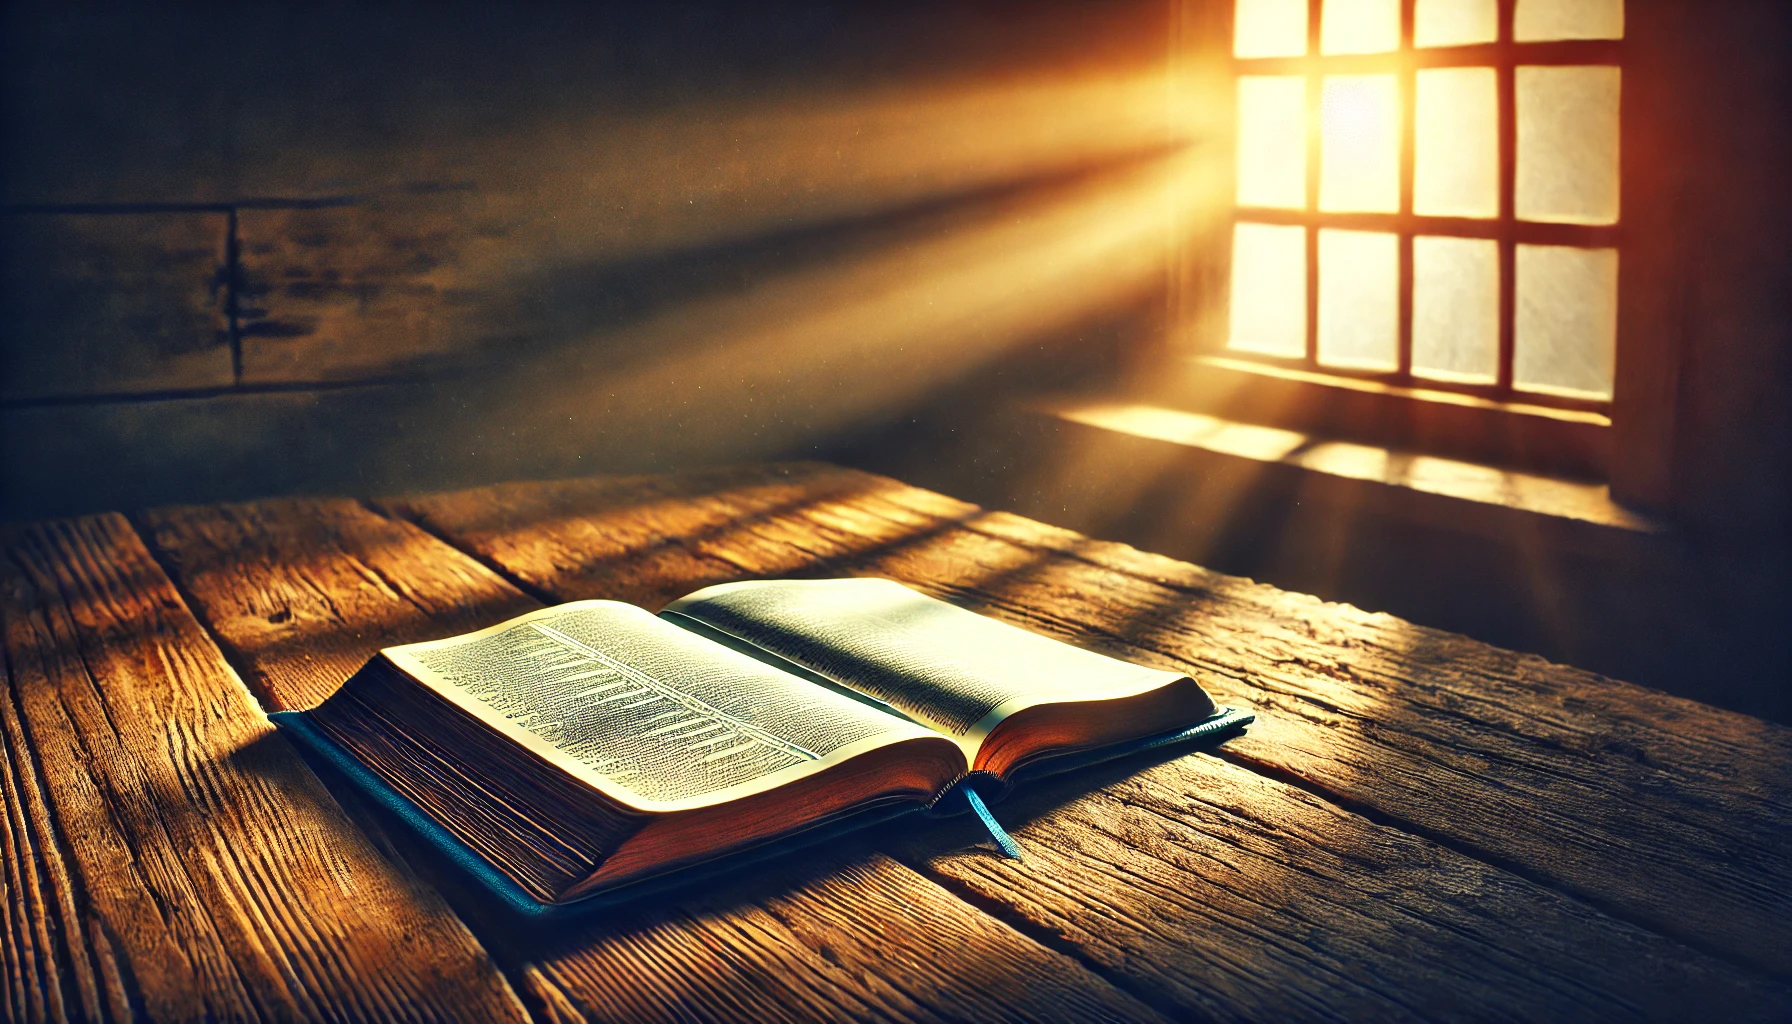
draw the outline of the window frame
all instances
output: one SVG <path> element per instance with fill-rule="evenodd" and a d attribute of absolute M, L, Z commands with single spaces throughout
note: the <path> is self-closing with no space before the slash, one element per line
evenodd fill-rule
<path fill-rule="evenodd" d="M 1379 383 L 1402 393 L 1455 393 L 1491 404 L 1609 415 L 1614 400 L 1514 388 L 1517 245 L 1532 244 L 1618 250 L 1622 292 L 1624 227 L 1632 212 L 1621 202 L 1617 223 L 1600 225 L 1523 221 L 1516 216 L 1517 149 L 1516 80 L 1519 66 L 1606 66 L 1626 68 L 1625 40 L 1515 41 L 1516 0 L 1498 0 L 1495 42 L 1418 49 L 1413 46 L 1415 0 L 1400 0 L 1400 48 L 1376 54 L 1321 54 L 1324 0 L 1307 0 L 1307 54 L 1283 57 L 1238 57 L 1231 52 L 1236 0 L 1219 0 L 1223 13 L 1212 26 L 1223 43 L 1228 110 L 1226 201 L 1219 287 L 1207 293 L 1229 304 L 1231 235 L 1238 222 L 1305 228 L 1305 343 L 1302 357 L 1283 357 L 1228 349 L 1223 315 L 1200 347 L 1217 357 L 1290 371 Z M 1419 70 L 1454 67 L 1492 68 L 1496 82 L 1498 150 L 1498 210 L 1491 219 L 1421 215 L 1413 213 L 1416 89 Z M 1413 240 L 1418 235 L 1492 240 L 1496 243 L 1499 280 L 1497 378 L 1489 384 L 1441 380 L 1412 374 Z M 1391 74 L 1396 77 L 1400 106 L 1399 210 L 1391 213 L 1328 212 L 1318 209 L 1321 139 L 1316 112 L 1326 74 Z M 1397 254 L 1397 367 L 1389 372 L 1321 364 L 1318 360 L 1319 314 L 1318 231 L 1326 228 L 1394 234 Z M 1244 206 L 1236 203 L 1237 83 L 1241 77 L 1261 75 L 1304 76 L 1309 116 L 1306 144 L 1306 190 L 1303 210 Z M 1624 118 L 1620 113 L 1620 163 L 1626 148 Z M 1614 364 L 1614 394 L 1621 373 Z M 1613 363 L 1620 361 L 1624 347 L 1619 344 Z"/>

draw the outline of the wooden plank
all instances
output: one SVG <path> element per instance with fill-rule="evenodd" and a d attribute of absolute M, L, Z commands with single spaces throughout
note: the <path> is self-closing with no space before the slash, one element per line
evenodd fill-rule
<path fill-rule="evenodd" d="M 1792 991 L 1501 870 L 1217 758 L 1197 754 L 1162 764 L 1121 766 L 1023 795 L 997 808 L 1027 854 L 1021 864 L 957 852 L 938 853 L 914 840 L 899 855 L 989 903 L 1000 905 L 1113 974 L 1172 999 L 1184 1014 L 1209 1019 L 1520 1020 L 1697 1019 L 1721 1004 L 1731 1020 L 1773 1020 L 1783 1013 Z"/>
<path fill-rule="evenodd" d="M 728 890 L 692 894 L 545 936 L 513 934 L 502 921 L 483 918 L 482 935 L 514 968 L 533 1007 L 545 1016 L 614 1019 L 978 1019 L 1007 1015 L 1035 1019 L 1152 1019 L 1152 1010 L 1093 974 L 975 910 L 899 863 L 860 845 L 793 860 L 788 870 L 758 871 Z M 472 559 L 408 524 L 384 520 L 356 502 L 308 499 L 237 506 L 163 509 L 143 515 L 151 536 L 203 617 L 215 624 L 223 645 L 281 706 L 304 706 L 327 692 L 381 645 L 488 625 L 533 603 Z M 298 636 L 265 625 L 271 610 L 301 626 Z M 439 878 L 475 917 L 482 911 L 475 899 Z M 627 540 L 670 559 L 664 545 L 638 535 Z M 660 496 L 660 508 L 684 508 L 682 499 Z M 716 568 L 693 558 L 698 577 Z M 689 527 L 704 516 L 699 503 L 685 523 Z M 232 562 L 228 552 L 240 543 L 245 557 Z M 333 634 L 313 644 L 303 636 Z"/>
<path fill-rule="evenodd" d="M 890 573 L 1033 628 L 1196 673 L 1221 698 L 1260 710 L 1260 725 L 1228 749 L 1236 756 L 1518 870 L 1669 935 L 1785 978 L 1792 970 L 1792 729 L 1357 609 L 1282 591 L 1000 513 L 989 513 L 912 488 L 899 488 L 837 515 L 836 529 L 856 531 L 879 519 L 913 529 L 962 522 L 966 536 L 861 568 Z M 1005 579 L 1026 564 L 1024 581 Z"/>
<path fill-rule="evenodd" d="M 457 1016 L 521 1020 L 522 1005 L 494 964 L 436 894 L 357 832 L 287 742 L 273 731 L 124 518 L 111 515 L 11 528 L 0 534 L 0 608 L 9 674 L 0 712 L 0 799 L 4 800 L 6 864 L 5 976 L 7 1012 L 16 1018 L 169 1019 L 362 1019 L 389 1016 Z"/>
<path fill-rule="evenodd" d="M 1258 708 L 1264 716 L 1232 755 L 1334 794 L 1352 806 L 1400 809 L 1407 828 L 1483 852 L 1483 857 L 1735 960 L 1772 968 L 1777 952 L 1754 948 L 1784 930 L 1765 911 L 1739 904 L 1784 893 L 1783 836 L 1783 729 L 1359 611 L 1322 603 L 970 506 L 864 474 L 802 468 L 818 498 L 773 512 L 751 505 L 741 508 L 732 529 L 711 528 L 680 545 L 736 567 L 738 578 L 779 574 L 868 573 L 886 574 L 1026 625 L 1151 663 L 1192 669 L 1224 699 Z M 631 501 L 619 482 L 560 482 L 407 499 L 390 505 L 523 575 L 555 551 L 566 599 L 635 590 L 631 564 L 614 556 L 568 566 L 574 538 L 617 530 L 647 534 L 658 512 L 652 501 Z M 1716 987 L 1753 991 L 1749 979 L 1671 942 L 1656 954 L 1699 966 Z M 1554 894 L 1532 886 L 1533 926 L 1582 928 Z M 1592 949 L 1646 941 L 1620 922 L 1599 915 L 1599 927 L 1574 938 Z M 1616 1001 L 1640 979 L 1611 976 L 1605 994 Z M 668 600 L 679 593 L 675 581 L 658 579 L 651 588 Z M 1719 900 L 1725 911 L 1712 914 L 1700 900 Z M 726 490 L 705 499 L 726 504 Z"/>
<path fill-rule="evenodd" d="M 670 907 L 623 911 L 605 925 L 526 951 L 525 984 L 544 1006 L 569 1007 L 588 1019 L 625 1020 L 1161 1020 L 1147 1005 L 1118 993 L 1068 957 L 1047 951 L 995 919 L 970 908 L 912 870 L 855 842 L 847 852 L 814 851 L 780 869 L 746 875 L 719 893 L 683 897 Z"/>
<path fill-rule="evenodd" d="M 372 514 L 351 499 L 281 499 L 249 504 L 164 508 L 143 513 L 141 520 L 177 583 L 191 596 L 209 628 L 238 659 L 250 687 L 268 710 L 309 709 L 328 697 L 380 647 L 440 638 L 474 630 L 541 606 L 471 558 L 441 558 L 441 545 L 415 526 Z M 290 559 L 291 552 L 304 552 L 302 562 Z"/>
<path fill-rule="evenodd" d="M 234 380 L 220 271 L 225 257 L 226 217 L 222 212 L 100 214 L 16 213 L 0 214 L 0 308 L 6 309 L 6 329 L 0 336 L 0 401 L 228 386 Z"/>
<path fill-rule="evenodd" d="M 344 205 L 240 211 L 238 222 L 242 266 L 241 317 L 244 380 L 256 383 L 338 381 L 396 376 L 479 358 L 482 344 L 514 346 L 542 334 L 542 308 L 504 293 L 520 253 L 540 253 L 551 239 L 540 230 L 554 221 L 515 199 L 458 189 Z"/>
<path fill-rule="evenodd" d="M 699 586 L 743 578 L 746 571 L 732 561 L 707 556 L 701 549 L 708 538 L 737 530 L 744 520 L 791 512 L 822 498 L 840 498 L 885 483 L 818 463 L 796 463 L 771 466 L 722 467 L 673 475 L 601 477 L 505 484 L 463 492 L 385 499 L 379 506 L 445 537 L 541 593 L 582 595 L 627 601 L 655 610 Z"/>

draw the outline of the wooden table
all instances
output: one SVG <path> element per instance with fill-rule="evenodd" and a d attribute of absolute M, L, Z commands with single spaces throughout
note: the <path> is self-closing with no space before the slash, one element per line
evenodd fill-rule
<path fill-rule="evenodd" d="M 1792 1018 L 1792 730 L 1402 622 L 1274 589 L 836 467 L 800 463 L 658 477 L 525 483 L 390 500 L 292 499 L 96 516 L 4 528 L 0 570 L 7 699 L 0 702 L 5 1013 L 13 1018 L 242 1018 L 1124 1020 Z M 1221 701 L 1256 709 L 1258 724 L 1218 752 L 1131 762 L 1033 789 L 997 808 L 1027 853 L 1022 863 L 997 858 L 961 823 L 872 831 L 712 887 L 558 929 L 522 930 L 495 917 L 398 826 L 301 758 L 263 712 L 316 705 L 378 647 L 465 632 L 551 601 L 610 596 L 654 607 L 709 582 L 781 575 L 885 575 L 1000 618 L 1141 662 L 1192 671 Z"/>

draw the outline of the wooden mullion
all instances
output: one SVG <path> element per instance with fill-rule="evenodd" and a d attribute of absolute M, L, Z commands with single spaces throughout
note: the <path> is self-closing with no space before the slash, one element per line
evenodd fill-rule
<path fill-rule="evenodd" d="M 1415 48 L 1405 44 L 1403 51 L 1416 67 L 1486 67 L 1509 61 L 1538 65 L 1621 65 L 1622 43 L 1615 40 L 1573 40 L 1517 43 L 1509 42 L 1509 33 L 1502 42 L 1462 46 Z M 1235 74 L 1298 74 L 1311 68 L 1324 73 L 1384 73 L 1392 53 L 1322 55 L 1318 53 L 1316 42 L 1310 55 L 1302 57 L 1234 57 L 1233 61 Z"/>
<path fill-rule="evenodd" d="M 1308 0 L 1308 53 L 1304 66 L 1307 72 L 1307 99 L 1308 121 L 1306 172 L 1306 212 L 1305 362 L 1309 367 L 1317 366 L 1319 262 L 1318 245 L 1318 228 L 1311 218 L 1318 212 L 1321 151 L 1321 110 L 1323 79 L 1318 72 L 1324 0 Z"/>
<path fill-rule="evenodd" d="M 1412 59 L 1414 34 L 1415 0 L 1400 0 L 1401 59 L 1399 65 L 1399 89 L 1402 123 L 1399 181 L 1400 194 L 1399 211 L 1406 223 L 1411 224 L 1414 211 L 1416 132 L 1416 68 Z M 1398 235 L 1397 346 L 1398 377 L 1403 380 L 1410 378 L 1412 368 L 1414 288 L 1414 233 L 1409 229 L 1401 229 Z"/>
<path fill-rule="evenodd" d="M 1498 40 L 1491 44 L 1417 49 L 1413 46 L 1416 0 L 1401 0 L 1401 39 L 1398 53 L 1325 55 L 1320 52 L 1324 0 L 1308 0 L 1308 53 L 1298 58 L 1234 58 L 1235 74 L 1299 74 L 1306 78 L 1309 119 L 1306 153 L 1305 201 L 1302 209 L 1235 207 L 1234 220 L 1302 227 L 1305 235 L 1305 344 L 1296 364 L 1319 370 L 1319 233 L 1331 228 L 1396 234 L 1398 263 L 1397 368 L 1392 374 L 1338 370 L 1345 375 L 1398 383 L 1412 383 L 1414 240 L 1417 235 L 1489 239 L 1498 245 L 1499 277 L 1497 378 L 1492 386 L 1426 380 L 1424 387 L 1502 399 L 1513 398 L 1516 309 L 1516 244 L 1531 244 L 1600 248 L 1619 244 L 1619 226 L 1525 222 L 1516 220 L 1516 68 L 1517 64 L 1618 64 L 1621 50 L 1619 41 L 1583 40 L 1517 43 L 1512 39 L 1516 0 L 1498 0 Z M 1499 209 L 1494 219 L 1418 216 L 1413 209 L 1416 154 L 1416 83 L 1419 69 L 1457 66 L 1494 68 L 1498 91 Z M 1393 213 L 1329 213 L 1318 210 L 1323 153 L 1321 111 L 1325 75 L 1337 73 L 1387 73 L 1391 64 L 1399 77 L 1402 124 L 1399 209 Z M 1609 401 L 1525 395 L 1525 400 L 1575 408 L 1606 409 Z"/>
<path fill-rule="evenodd" d="M 1515 199 L 1516 165 L 1515 50 L 1512 40 L 1516 0 L 1499 0 L 1496 78 L 1498 95 L 1499 173 L 1499 304 L 1497 389 L 1504 395 L 1513 389 L 1516 303 L 1515 288 Z"/>
<path fill-rule="evenodd" d="M 1241 221 L 1288 225 L 1316 225 L 1349 230 L 1395 232 L 1498 240 L 1510 237 L 1521 243 L 1586 247 L 1611 247 L 1620 243 L 1620 233 L 1617 225 L 1591 225 L 1538 222 L 1503 222 L 1496 218 L 1467 218 L 1360 212 L 1338 213 L 1308 213 L 1301 210 L 1263 207 L 1237 207 L 1234 218 Z"/>

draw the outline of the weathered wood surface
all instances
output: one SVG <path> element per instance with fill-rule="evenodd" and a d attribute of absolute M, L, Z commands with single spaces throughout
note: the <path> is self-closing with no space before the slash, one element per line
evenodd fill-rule
<path fill-rule="evenodd" d="M 798 512 L 811 504 L 887 486 L 877 478 L 816 464 L 790 464 L 773 468 L 739 467 L 678 475 L 593 478 L 567 481 L 502 484 L 470 491 L 386 499 L 379 506 L 446 538 L 537 591 L 564 601 L 569 594 L 629 601 L 654 610 L 700 586 L 752 576 L 735 561 L 709 554 L 705 548 L 716 536 L 737 533 L 744 519 Z M 793 569 L 809 564 L 799 554 L 790 564 Z"/>
<path fill-rule="evenodd" d="M 1784 974 L 1788 955 L 1787 812 L 1792 746 L 1782 728 L 1379 616 L 1294 595 L 971 506 L 863 474 L 805 466 L 757 481 L 718 473 L 655 481 L 637 497 L 623 481 L 564 481 L 413 498 L 386 504 L 556 597 L 621 596 L 653 605 L 715 579 L 783 574 L 868 572 L 889 575 L 1016 622 L 1141 660 L 1194 670 L 1221 698 L 1257 708 L 1263 718 L 1228 756 L 1321 790 L 1349 807 L 1361 808 L 1731 961 Z M 1721 987 L 1753 990 L 1746 977 L 1680 950 Z M 1536 927 L 1569 920 L 1535 888 Z M 1605 994 L 1619 999 L 1650 988 L 1615 974 Z M 666 577 L 659 568 L 683 560 L 702 566 L 688 582 Z M 1643 941 L 1603 917 L 1609 942 Z M 1018 906 L 1033 898 L 1016 889 L 1008 898 Z M 662 495 L 675 486 L 685 498 L 669 503 Z M 637 576 L 635 558 L 656 568 Z"/>
<path fill-rule="evenodd" d="M 523 235 L 517 227 L 532 220 L 518 204 L 462 189 L 431 194 L 317 208 L 244 210 L 238 215 L 244 379 L 253 382 L 305 382 L 390 377 L 477 357 L 479 344 L 510 343 L 540 335 L 543 307 L 498 300 L 505 269 L 519 264 L 519 254 L 538 250 L 546 238 Z"/>
<path fill-rule="evenodd" d="M 812 851 L 787 870 L 753 872 L 719 895 L 684 897 L 668 908 L 625 910 L 599 929 L 582 930 L 530 950 L 523 984 L 545 1007 L 566 1007 L 591 1020 L 734 1020 L 1025 1021 L 1162 1020 L 1149 1006 L 1111 986 L 1069 957 L 1049 951 L 992 917 L 975 910 L 910 869 L 855 842 L 847 851 Z"/>
<path fill-rule="evenodd" d="M 1196 672 L 1217 696 L 1261 711 L 1260 724 L 1227 751 L 1255 767 L 1292 777 L 1416 831 L 1456 844 L 1662 932 L 1783 977 L 1792 976 L 1791 940 L 1792 907 L 1792 729 L 1345 606 L 1277 590 L 1016 517 L 983 512 L 917 489 L 897 487 L 834 520 L 834 529 L 859 531 L 882 519 L 912 531 L 962 519 L 965 533 L 941 538 L 930 551 L 901 552 L 865 565 L 1042 631 Z"/>
<path fill-rule="evenodd" d="M 309 709 L 329 696 L 380 647 L 453 636 L 529 611 L 541 605 L 471 558 L 444 554 L 440 543 L 411 524 L 376 515 L 350 499 L 280 499 L 256 503 L 156 509 L 141 514 L 140 521 L 178 584 L 191 596 L 202 619 L 237 659 L 251 688 L 269 710 Z"/>
<path fill-rule="evenodd" d="M 6 330 L 0 333 L 0 401 L 226 386 L 234 380 L 221 271 L 226 251 L 226 216 L 220 212 L 101 213 L 0 213 L 0 308 L 6 309 Z"/>
<path fill-rule="evenodd" d="M 363 1019 L 463 1016 L 495 1020 L 522 1019 L 523 1005 L 444 901 L 351 824 L 288 743 L 272 729 L 123 517 L 107 515 L 10 529 L 0 536 L 0 608 L 9 673 L 0 707 L 0 845 L 4 850 L 3 1012 L 8 1019 Z"/>
<path fill-rule="evenodd" d="M 501 921 L 488 921 L 479 933 L 512 969 L 533 1010 L 551 1019 L 855 1019 L 930 1020 L 1015 1018 L 1034 1020 L 1153 1019 L 1152 1010 L 1062 954 L 1049 951 L 882 854 L 861 846 L 809 859 L 792 874 L 760 873 L 728 893 L 688 895 L 668 905 L 634 910 L 556 935 L 517 935 Z M 408 524 L 383 519 L 356 502 L 284 499 L 248 505 L 157 510 L 141 517 L 159 552 L 233 658 L 249 668 L 265 698 L 283 707 L 306 707 L 328 693 L 382 645 L 467 631 L 532 607 L 535 602 L 463 554 Z M 240 547 L 245 557 L 232 563 L 227 552 Z M 329 633 L 315 644 L 299 638 Z"/>
<path fill-rule="evenodd" d="M 1024 795 L 997 808 L 1027 854 L 1018 864 L 916 840 L 896 854 L 928 875 L 1022 919 L 1030 934 L 1045 935 L 1138 990 L 1156 993 L 1182 1016 L 1241 1021 L 1332 1018 L 1350 1020 L 1529 1020 L 1696 1019 L 1721 1004 L 1730 1020 L 1773 1020 L 1792 1004 L 1792 990 L 1512 874 L 1389 826 L 1378 825 L 1321 798 L 1210 756 L 1196 754 L 1153 767 L 1121 766 Z"/>
<path fill-rule="evenodd" d="M 1260 723 L 1221 754 L 1138 760 L 1027 789 L 1000 810 L 1029 853 L 1019 865 L 975 848 L 962 823 L 876 830 L 717 886 L 555 930 L 520 930 L 482 910 L 447 871 L 349 795 L 351 824 L 265 721 L 119 517 L 13 529 L 4 596 L 12 699 L 4 705 L 5 977 L 13 1016 L 119 1013 L 366 1016 L 397 1005 L 415 1014 L 593 1019 L 1602 1018 L 1784 1018 L 1792 997 L 1778 973 L 1788 929 L 1767 914 L 1785 898 L 1786 730 L 1344 607 L 1335 607 L 832 466 L 797 465 L 514 485 L 377 503 L 314 499 L 150 511 L 138 520 L 157 557 L 269 707 L 311 707 L 381 645 L 466 631 L 553 599 L 603 596 L 656 606 L 710 582 L 779 574 L 883 574 L 995 615 L 1128 657 L 1196 672 L 1222 699 L 1259 709 Z M 470 935 L 405 865 L 416 865 L 474 925 Z M 304 872 L 334 856 L 327 892 Z"/>

